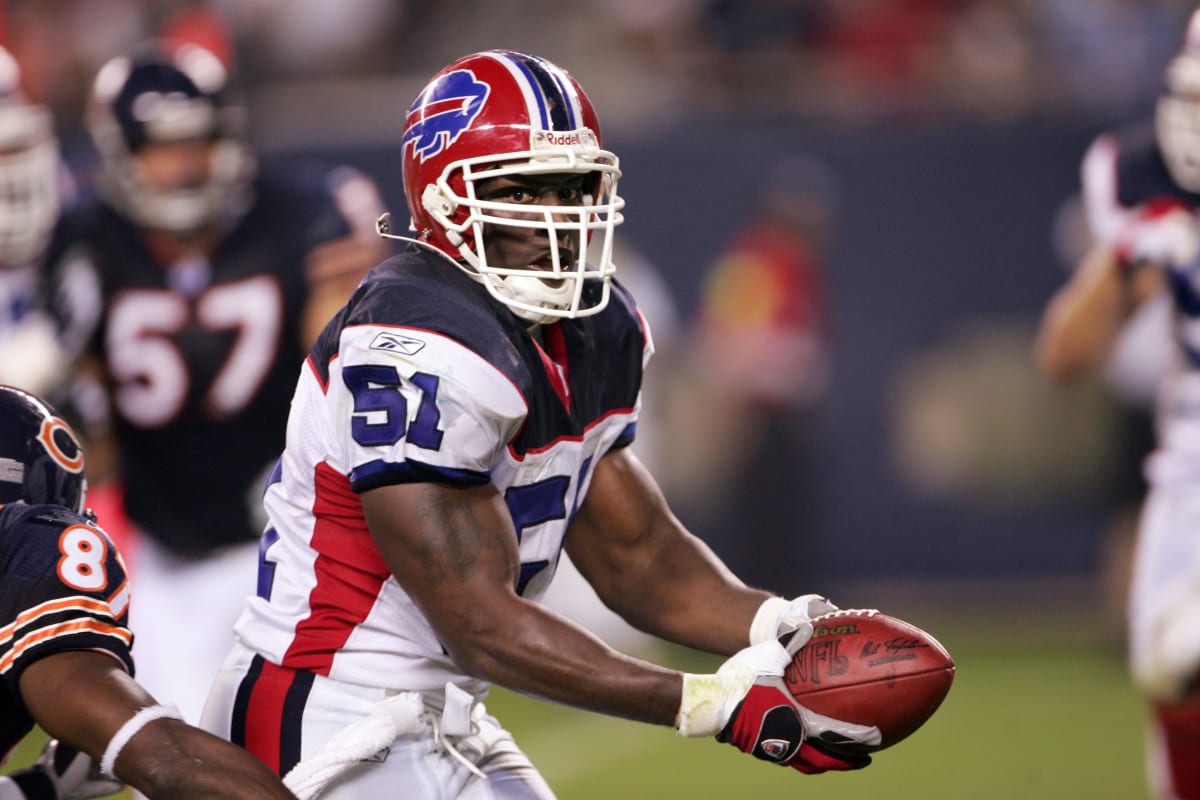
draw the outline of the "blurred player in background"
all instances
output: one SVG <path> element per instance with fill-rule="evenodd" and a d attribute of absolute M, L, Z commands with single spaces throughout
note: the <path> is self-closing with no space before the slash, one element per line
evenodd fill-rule
<path fill-rule="evenodd" d="M 689 422 L 708 435 L 680 437 L 691 451 L 683 460 L 694 465 L 694 485 L 705 485 L 704 498 L 713 530 L 703 533 L 737 574 L 758 585 L 774 588 L 796 580 L 806 568 L 804 554 L 811 543 L 810 533 L 821 526 L 817 506 L 815 449 L 818 415 L 829 387 L 829 325 L 823 275 L 836 212 L 837 181 L 828 166 L 813 157 L 794 155 L 771 162 L 762 181 L 753 215 L 724 248 L 704 277 L 702 301 L 692 337 L 693 380 L 688 404 L 701 416 Z"/>
<path fill-rule="evenodd" d="M 76 343 L 97 363 L 111 408 L 111 428 L 126 511 L 138 535 L 129 552 L 132 586 L 140 601 L 130 620 L 139 640 L 139 675 L 150 690 L 176 700 L 188 721 L 198 719 L 209 684 L 232 641 L 231 625 L 254 586 L 257 539 L 262 530 L 260 494 L 282 442 L 292 386 L 309 344 L 367 269 L 385 255 L 372 226 L 382 207 L 373 184 L 353 170 L 292 163 L 259 169 L 243 135 L 243 109 L 232 100 L 226 67 L 212 54 L 197 46 L 150 42 L 105 64 L 94 79 L 88 123 L 100 161 L 100 199 L 62 218 L 53 247 L 52 262 L 62 303 L 59 308 L 65 341 Z"/>
<path fill-rule="evenodd" d="M 283 457 L 267 491 L 260 591 L 238 623 L 236 644 L 205 707 L 204 727 L 243 745 L 280 772 L 302 798 L 327 787 L 328 800 L 386 796 L 400 786 L 408 798 L 550 798 L 553 791 L 482 702 L 491 683 L 588 710 L 676 728 L 684 737 L 718 737 L 748 754 L 807 773 L 862 767 L 870 758 L 839 753 L 829 743 L 878 740 L 879 730 L 817 717 L 795 703 L 780 681 L 784 665 L 813 632 L 810 618 L 834 607 L 814 594 L 788 600 L 745 586 L 672 515 L 654 481 L 629 448 L 637 429 L 643 366 L 653 349 L 649 330 L 627 290 L 613 279 L 612 234 L 621 219 L 617 158 L 602 148 L 596 112 L 573 77 L 541 57 L 492 50 L 460 59 L 436 74 L 409 110 L 402 147 L 406 196 L 415 232 L 403 253 L 375 268 L 317 340 L 296 389 Z M 732 656 L 716 674 L 694 676 L 619 654 L 586 631 L 539 604 L 563 549 L 608 606 L 639 629 L 680 644 Z"/>
<path fill-rule="evenodd" d="M 65 349 L 59 345 L 54 322 L 41 296 L 41 279 L 48 240 L 58 215 L 63 196 L 70 192 L 70 181 L 61 163 L 50 114 L 46 108 L 28 102 L 22 92 L 18 65 L 6 49 L 0 48 L 0 383 L 17 385 L 43 395 L 62 384 L 69 361 Z"/>
<path fill-rule="evenodd" d="M 1154 705 L 1155 715 L 1148 746 L 1150 781 L 1159 800 L 1200 800 L 1200 535 L 1200 325 L 1200 86 L 1200 14 L 1193 15 L 1182 51 L 1172 62 L 1166 75 L 1169 92 L 1160 99 L 1154 125 L 1099 136 L 1087 152 L 1082 167 L 1084 204 L 1096 242 L 1070 280 L 1051 300 L 1043 319 L 1036 352 L 1041 370 L 1059 380 L 1071 380 L 1103 368 L 1126 322 L 1156 295 L 1167 294 L 1173 303 L 1172 326 L 1162 331 L 1173 351 L 1170 369 L 1160 382 L 1157 405 L 1158 448 L 1145 463 L 1149 493 L 1141 515 L 1128 608 L 1130 664 L 1135 684 Z"/>
<path fill-rule="evenodd" d="M 0 596 L 0 752 L 5 756 L 37 724 L 54 737 L 36 764 L 0 778 L 0 797 L 4 800 L 68 800 L 108 795 L 120 789 L 119 778 L 155 798 L 292 798 L 265 766 L 239 748 L 180 721 L 176 709 L 161 705 L 132 678 L 131 634 L 126 625 L 130 594 L 122 559 L 105 532 L 84 508 L 86 493 L 83 452 L 70 427 L 42 399 L 12 387 L 0 386 L 0 571 L 4 588 Z"/>

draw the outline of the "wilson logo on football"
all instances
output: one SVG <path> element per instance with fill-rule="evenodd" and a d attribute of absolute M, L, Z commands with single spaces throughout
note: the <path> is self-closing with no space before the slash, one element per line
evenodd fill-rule
<path fill-rule="evenodd" d="M 469 127 L 481 111 L 490 91 L 488 84 L 478 81 L 470 70 L 456 70 L 449 73 L 419 96 L 409 110 L 402 142 L 403 147 L 412 146 L 414 155 L 419 157 L 422 162 L 441 153 Z"/>

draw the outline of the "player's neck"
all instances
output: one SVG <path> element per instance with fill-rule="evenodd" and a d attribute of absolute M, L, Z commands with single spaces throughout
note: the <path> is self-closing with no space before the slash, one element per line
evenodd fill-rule
<path fill-rule="evenodd" d="M 215 227 L 210 226 L 194 234 L 183 236 L 164 231 L 152 230 L 143 230 L 142 236 L 153 259 L 161 265 L 168 266 L 186 258 L 209 257 L 217 244 L 219 237 Z"/>

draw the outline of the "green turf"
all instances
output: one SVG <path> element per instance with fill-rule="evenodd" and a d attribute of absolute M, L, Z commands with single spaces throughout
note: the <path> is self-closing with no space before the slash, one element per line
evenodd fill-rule
<path fill-rule="evenodd" d="M 858 773 L 809 776 L 758 762 L 723 744 L 681 739 L 668 730 L 562 709 L 496 690 L 487 705 L 505 722 L 563 800 L 713 798 L 835 797 L 839 800 L 1032 800 L 1116 799 L 1146 800 L 1142 774 L 1142 707 L 1127 686 L 1120 655 L 1114 649 L 1083 638 L 1064 644 L 1031 640 L 1017 632 L 995 640 L 949 634 L 940 637 L 957 659 L 958 671 L 954 687 L 939 712 L 912 737 L 876 757 L 874 765 Z"/>
<path fill-rule="evenodd" d="M 957 681 L 941 709 L 925 727 L 893 749 L 878 755 L 870 769 L 850 774 L 808 776 L 758 762 L 714 741 L 685 741 L 666 729 L 588 714 L 494 690 L 488 703 L 542 770 L 561 800 L 763 798 L 835 797 L 839 800 L 1046 800 L 1147 800 L 1142 777 L 1142 709 L 1128 687 L 1119 650 L 1067 621 L 1043 626 L 1037 638 L 1022 630 L 957 634 L 947 627 L 932 626 L 958 661 Z M 709 669 L 716 663 L 690 653 L 669 650 L 661 658 L 680 669 Z M 40 745 L 33 737 L 13 758 L 12 765 L 28 763 Z"/>

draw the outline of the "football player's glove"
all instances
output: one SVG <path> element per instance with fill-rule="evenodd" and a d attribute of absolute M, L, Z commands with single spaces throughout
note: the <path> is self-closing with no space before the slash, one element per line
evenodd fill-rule
<path fill-rule="evenodd" d="M 1186 207 L 1176 203 L 1149 203 L 1123 229 L 1117 240 L 1116 251 L 1120 265 L 1129 271 L 1145 264 L 1152 264 L 1169 269 L 1190 265 L 1200 253 L 1200 231 L 1196 215 Z"/>
<path fill-rule="evenodd" d="M 680 708 L 676 723 L 679 734 L 689 737 L 712 736 L 760 759 L 792 767 L 806 774 L 863 768 L 871 762 L 870 756 L 835 751 L 836 746 L 858 743 L 879 744 L 881 734 L 877 728 L 851 724 L 816 714 L 796 703 L 783 684 L 782 675 L 792 656 L 778 640 L 770 639 L 744 649 L 722 664 L 716 673 L 709 675 L 685 674 Z"/>
<path fill-rule="evenodd" d="M 838 607 L 822 596 L 814 594 L 805 594 L 789 601 L 778 597 L 770 598 L 763 602 L 755 616 L 750 629 L 749 639 L 751 646 L 772 639 L 779 639 L 785 646 L 789 654 L 793 654 L 807 643 L 812 634 L 811 619 L 838 610 Z"/>
<path fill-rule="evenodd" d="M 84 800 L 106 796 L 122 790 L 123 786 L 121 782 L 101 776 L 97 764 L 87 755 L 70 746 L 51 739 L 46 745 L 37 761 L 30 767 L 12 773 L 10 777 L 23 794 L 25 800 Z"/>

